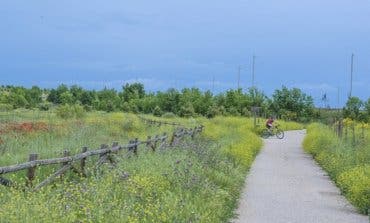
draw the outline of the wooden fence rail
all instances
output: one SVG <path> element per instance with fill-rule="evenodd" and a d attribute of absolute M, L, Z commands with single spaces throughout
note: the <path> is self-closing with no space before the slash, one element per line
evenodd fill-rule
<path fill-rule="evenodd" d="M 179 123 L 173 122 L 162 121 L 150 119 L 145 118 L 141 116 L 138 116 L 144 123 L 152 125 L 164 125 L 179 126 L 183 126 Z"/>
<path fill-rule="evenodd" d="M 107 145 L 102 145 L 100 149 L 88 151 L 88 147 L 82 147 L 82 153 L 74 155 L 70 155 L 68 150 L 64 150 L 63 157 L 47 159 L 38 159 L 38 154 L 29 154 L 29 161 L 24 163 L 2 167 L 0 167 L 0 184 L 6 186 L 11 186 L 13 182 L 1 176 L 4 174 L 17 172 L 23 170 L 27 170 L 26 179 L 26 186 L 37 190 L 46 185 L 54 181 L 57 177 L 61 177 L 69 170 L 73 170 L 73 172 L 77 173 L 81 176 L 87 176 L 85 169 L 87 158 L 94 156 L 100 156 L 95 166 L 98 167 L 105 163 L 115 166 L 115 162 L 112 156 L 117 155 L 119 151 L 124 150 L 130 153 L 137 155 L 139 146 L 144 145 L 149 148 L 154 152 L 157 149 L 166 146 L 173 146 L 186 136 L 190 136 L 192 139 L 198 133 L 203 132 L 203 126 L 199 126 L 197 127 L 188 129 L 184 128 L 177 129 L 172 133 L 171 137 L 165 133 L 161 135 L 157 135 L 154 137 L 148 136 L 146 141 L 141 141 L 137 138 L 129 141 L 129 143 L 125 145 L 120 145 L 115 141 L 111 147 Z M 33 181 L 35 177 L 36 168 L 41 166 L 52 165 L 56 164 L 61 164 L 61 168 L 39 184 L 33 188 Z M 73 164 L 77 162 L 79 160 L 79 168 L 75 167 Z"/>

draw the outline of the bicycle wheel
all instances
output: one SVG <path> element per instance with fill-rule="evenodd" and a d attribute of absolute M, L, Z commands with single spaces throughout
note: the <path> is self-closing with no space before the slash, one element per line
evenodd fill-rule
<path fill-rule="evenodd" d="M 264 129 L 261 134 L 261 137 L 265 139 L 269 138 L 270 134 L 270 132 L 266 129 Z"/>
<path fill-rule="evenodd" d="M 276 131 L 276 135 L 278 139 L 283 139 L 284 137 L 284 131 L 283 131 L 279 129 Z"/>

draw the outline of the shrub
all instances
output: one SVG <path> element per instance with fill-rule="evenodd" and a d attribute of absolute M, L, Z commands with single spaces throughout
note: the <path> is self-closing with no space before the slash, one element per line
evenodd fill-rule
<path fill-rule="evenodd" d="M 130 112 L 130 106 L 128 102 L 124 102 L 122 105 L 122 111 L 125 112 Z"/>
<path fill-rule="evenodd" d="M 365 214 L 369 210 L 370 206 L 370 165 L 363 165 L 365 166 L 356 167 L 346 171 L 339 175 L 337 182 L 339 186 L 347 196 L 347 197 L 352 203 L 357 205 L 360 211 Z"/>
<path fill-rule="evenodd" d="M 9 111 L 13 110 L 13 106 L 9 104 L 6 104 L 0 103 L 0 111 L 3 112 Z"/>
<path fill-rule="evenodd" d="M 333 132 L 327 127 L 321 124 L 314 124 L 310 126 L 309 127 L 307 131 L 310 133 L 305 137 L 303 144 L 306 151 L 310 153 L 315 157 L 319 152 L 327 150 L 332 147 L 334 147 L 335 141 L 335 136 Z M 316 129 L 320 129 L 320 131 L 316 131 Z"/>
<path fill-rule="evenodd" d="M 158 106 L 156 106 L 153 111 L 153 115 L 158 117 L 162 116 L 163 113 L 160 107 Z"/>
<path fill-rule="evenodd" d="M 252 114 L 250 110 L 249 112 L 249 109 L 245 107 L 245 108 L 242 109 L 242 116 L 248 117 L 252 117 Z"/>
<path fill-rule="evenodd" d="M 207 118 L 212 118 L 216 116 L 219 116 L 224 114 L 224 109 L 223 107 L 219 107 L 216 105 L 212 105 L 212 106 L 208 108 L 207 114 Z"/>
<path fill-rule="evenodd" d="M 188 118 L 191 117 L 195 116 L 195 111 L 193 105 L 190 103 L 185 104 L 187 105 L 181 106 L 180 111 L 180 116 Z"/>
<path fill-rule="evenodd" d="M 73 118 L 80 118 L 84 117 L 86 113 L 84 109 L 81 105 L 71 105 L 65 104 L 67 105 L 62 105 L 57 108 L 56 111 L 57 116 L 64 119 Z"/>
<path fill-rule="evenodd" d="M 44 103 L 40 103 L 38 106 L 38 108 L 42 111 L 49 111 L 52 106 L 52 103 L 48 102 L 42 102 Z"/>
<path fill-rule="evenodd" d="M 87 112 L 91 112 L 93 109 L 94 108 L 90 105 L 85 105 L 83 106 L 85 111 Z"/>
<path fill-rule="evenodd" d="M 171 118 L 176 118 L 176 115 L 174 113 L 170 112 L 167 112 L 163 114 L 162 117 L 164 118 L 173 119 Z"/>
<path fill-rule="evenodd" d="M 237 108 L 233 107 L 231 107 L 228 111 L 228 115 L 235 116 L 240 116 L 241 114 L 238 110 Z"/>
<path fill-rule="evenodd" d="M 76 118 L 82 118 L 84 117 L 86 113 L 83 106 L 79 105 L 73 105 L 72 107 L 75 119 Z"/>

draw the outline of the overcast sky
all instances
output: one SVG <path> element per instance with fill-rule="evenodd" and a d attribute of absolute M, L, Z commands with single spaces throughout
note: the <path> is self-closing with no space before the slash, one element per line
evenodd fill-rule
<path fill-rule="evenodd" d="M 341 105 L 345 100 L 349 91 L 351 53 L 355 53 L 353 94 L 364 99 L 370 97 L 370 0 L 279 0 L 229 0 L 143 1 L 107 0 L 103 1 L 89 0 L 65 0 L 61 1 L 41 0 L 1 0 L 0 5 L 0 84 L 11 84 L 28 86 L 37 85 L 44 87 L 54 87 L 61 83 L 80 85 L 87 88 L 101 89 L 105 86 L 119 89 L 123 83 L 137 81 L 144 83 L 147 90 L 164 90 L 169 88 L 198 87 L 204 90 L 211 89 L 214 77 L 214 91 L 218 92 L 237 87 L 237 76 L 238 66 L 242 65 L 241 76 L 241 87 L 246 88 L 251 86 L 251 73 L 252 55 L 256 55 L 255 70 L 257 87 L 269 94 L 283 85 L 290 87 L 298 87 L 315 98 L 318 105 L 323 93 L 327 93 L 331 106 L 336 106 L 339 87 Z"/>

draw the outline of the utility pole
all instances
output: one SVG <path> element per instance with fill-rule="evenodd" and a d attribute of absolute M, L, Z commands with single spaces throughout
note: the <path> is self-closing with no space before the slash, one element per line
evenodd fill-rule
<path fill-rule="evenodd" d="M 241 71 L 241 67 L 239 64 L 238 71 L 238 78 L 237 89 L 241 88 L 240 87 L 240 75 Z"/>
<path fill-rule="evenodd" d="M 338 86 L 337 91 L 337 107 L 339 110 L 340 106 L 340 89 Z"/>
<path fill-rule="evenodd" d="M 349 97 L 352 97 L 353 81 L 353 68 L 354 64 L 353 66 L 354 62 L 354 55 L 352 52 L 351 61 L 351 71 L 350 84 L 350 88 Z"/>
<path fill-rule="evenodd" d="M 254 55 L 253 54 L 252 67 L 252 87 L 256 86 L 255 85 L 255 60 L 256 56 Z"/>
<path fill-rule="evenodd" d="M 214 93 L 215 81 L 215 77 L 213 74 L 212 87 L 212 93 Z"/>

